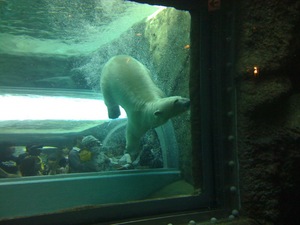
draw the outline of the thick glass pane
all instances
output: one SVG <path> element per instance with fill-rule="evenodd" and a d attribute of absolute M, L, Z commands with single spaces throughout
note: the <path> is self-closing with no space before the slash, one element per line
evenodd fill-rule
<path fill-rule="evenodd" d="M 0 184 L 9 193 L 13 192 L 17 203 L 20 197 L 25 204 L 28 198 L 22 193 L 29 189 L 34 193 L 41 193 L 51 189 L 54 199 L 49 198 L 43 204 L 24 211 L 12 204 L 13 210 L 0 210 L 4 217 L 29 215 L 86 205 L 127 202 L 148 199 L 190 196 L 200 192 L 193 187 L 191 148 L 191 139 L 189 117 L 189 99 L 190 16 L 187 12 L 159 6 L 153 6 L 117 0 L 97 0 L 79 1 L 43 0 L 39 1 L 11 0 L 0 2 L 0 106 L 1 177 Z M 68 190 L 69 200 L 58 204 L 53 200 L 61 195 L 61 188 Z M 41 183 L 51 182 L 45 189 L 41 191 Z M 87 196 L 78 196 L 78 191 L 85 192 Z M 22 191 L 18 191 L 18 185 L 22 185 Z M 16 179 L 4 179 L 4 177 L 13 177 Z M 118 104 L 123 106 L 119 112 Z M 30 202 L 35 196 L 30 196 Z"/>

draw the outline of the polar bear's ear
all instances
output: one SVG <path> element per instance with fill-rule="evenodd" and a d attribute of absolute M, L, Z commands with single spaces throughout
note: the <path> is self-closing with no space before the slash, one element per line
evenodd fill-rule
<path fill-rule="evenodd" d="M 163 113 L 161 112 L 163 111 L 157 110 L 154 112 L 154 116 L 158 117 L 159 116 Z"/>

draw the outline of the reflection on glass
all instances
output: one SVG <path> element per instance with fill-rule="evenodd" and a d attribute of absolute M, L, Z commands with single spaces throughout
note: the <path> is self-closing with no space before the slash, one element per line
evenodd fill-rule
<path fill-rule="evenodd" d="M 7 161 L 7 157 L 16 161 L 21 176 L 38 176 L 64 174 L 71 176 L 78 173 L 97 172 L 101 176 L 111 176 L 124 170 L 136 172 L 142 171 L 141 176 L 148 174 L 156 185 L 143 198 L 167 197 L 193 194 L 192 177 L 191 140 L 189 118 L 188 112 L 173 118 L 164 125 L 148 131 L 141 139 L 139 144 L 140 154 L 133 160 L 125 150 L 126 146 L 126 114 L 123 110 L 119 119 L 108 119 L 107 110 L 102 98 L 100 86 L 100 77 L 103 66 L 112 57 L 118 55 L 129 55 L 137 59 L 151 71 L 152 81 L 168 96 L 179 96 L 188 97 L 190 16 L 188 12 L 157 6 L 152 6 L 117 0 L 100 0 L 78 1 L 44 0 L 32 3 L 25 0 L 12 0 L 0 2 L 0 68 L 0 82 L 1 86 L 0 97 L 1 110 L 0 115 L 0 139 L 3 149 L 12 149 L 8 155 L 1 155 L 0 159 L 2 164 Z M 149 170 L 157 171 L 163 178 L 157 181 Z"/>
<path fill-rule="evenodd" d="M 107 116 L 106 107 L 103 101 L 94 99 L 84 99 L 80 98 L 41 96 L 36 95 L 26 96 L 7 95 L 1 96 L 0 94 L 0 104 L 3 108 L 0 113 L 0 121 L 13 120 L 106 120 Z M 19 109 L 25 109 L 29 106 L 35 110 L 25 111 Z M 127 116 L 123 109 L 120 118 L 124 118 Z M 86 110 L 92 108 L 94 110 Z"/>

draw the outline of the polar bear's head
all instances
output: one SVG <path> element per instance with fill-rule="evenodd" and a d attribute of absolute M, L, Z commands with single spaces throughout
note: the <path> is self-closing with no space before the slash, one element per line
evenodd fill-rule
<path fill-rule="evenodd" d="M 179 96 L 173 96 L 171 97 L 163 98 L 156 102 L 153 115 L 154 116 L 155 126 L 159 126 L 165 123 L 169 119 L 178 115 L 188 110 L 190 105 L 190 101 L 188 98 L 184 98 Z"/>

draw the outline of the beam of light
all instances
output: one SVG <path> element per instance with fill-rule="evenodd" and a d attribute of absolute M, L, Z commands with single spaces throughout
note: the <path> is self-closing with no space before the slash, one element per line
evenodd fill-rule
<path fill-rule="evenodd" d="M 154 18 L 162 11 L 168 7 L 160 6 L 155 6 L 159 9 L 154 12 L 154 13 L 147 17 L 147 21 L 148 21 Z"/>
<path fill-rule="evenodd" d="M 0 104 L 1 108 L 0 113 L 0 121 L 15 120 L 109 120 L 106 105 L 105 107 L 104 101 L 97 99 L 76 98 L 66 97 L 49 96 L 31 95 L 13 95 L 7 94 L 5 95 L 0 95 Z M 121 107 L 121 114 L 119 118 L 126 118 L 126 112 Z"/>

